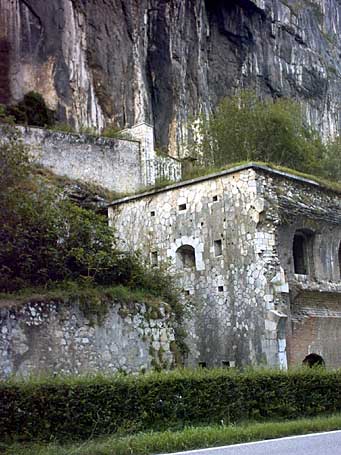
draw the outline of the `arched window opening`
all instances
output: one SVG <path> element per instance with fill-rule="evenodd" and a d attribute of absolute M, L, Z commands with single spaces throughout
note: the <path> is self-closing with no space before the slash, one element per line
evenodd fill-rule
<path fill-rule="evenodd" d="M 305 230 L 297 230 L 295 233 L 293 243 L 294 274 L 298 274 L 307 275 L 312 272 L 313 260 L 313 251 L 312 246 L 313 240 L 313 236 L 312 232 Z"/>
<path fill-rule="evenodd" d="M 315 367 L 319 366 L 320 367 L 324 367 L 325 365 L 325 363 L 323 359 L 320 355 L 313 353 L 308 355 L 307 355 L 303 361 L 303 365 L 304 365 L 311 368 L 311 367 Z"/>
<path fill-rule="evenodd" d="M 196 264 L 195 259 L 195 252 L 194 248 L 190 245 L 182 245 L 182 246 L 178 248 L 176 252 L 177 264 L 178 268 L 195 268 Z"/>

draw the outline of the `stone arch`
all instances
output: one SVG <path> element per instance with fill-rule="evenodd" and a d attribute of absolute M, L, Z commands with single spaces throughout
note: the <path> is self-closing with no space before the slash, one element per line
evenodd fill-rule
<path fill-rule="evenodd" d="M 323 358 L 319 355 L 315 353 L 310 353 L 312 354 L 307 355 L 303 361 L 303 365 L 307 366 L 311 368 L 312 367 L 320 366 L 323 367 L 325 366 L 325 362 Z"/>
<path fill-rule="evenodd" d="M 292 249 L 294 265 L 294 273 L 297 274 L 307 275 L 312 274 L 313 270 L 314 261 L 313 260 L 313 242 L 314 234 L 311 230 L 305 229 L 299 229 L 295 231 L 293 239 L 293 245 Z"/>
<path fill-rule="evenodd" d="M 176 250 L 176 259 L 177 267 L 181 269 L 188 268 L 195 268 L 196 266 L 196 260 L 195 251 L 194 247 L 188 244 L 185 244 L 181 246 Z"/>

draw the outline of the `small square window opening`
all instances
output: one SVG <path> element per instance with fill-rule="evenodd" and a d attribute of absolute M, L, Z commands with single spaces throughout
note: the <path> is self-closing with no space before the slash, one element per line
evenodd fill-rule
<path fill-rule="evenodd" d="M 215 256 L 221 256 L 222 254 L 222 240 L 218 239 L 220 240 L 215 240 L 214 243 L 214 248 Z"/>

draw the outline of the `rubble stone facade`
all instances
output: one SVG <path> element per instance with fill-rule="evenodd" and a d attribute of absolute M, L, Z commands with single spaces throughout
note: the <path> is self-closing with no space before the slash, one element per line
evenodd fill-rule
<path fill-rule="evenodd" d="M 172 348 L 175 338 L 172 318 L 165 306 L 161 305 L 157 314 L 151 313 L 150 308 L 142 302 L 128 302 L 112 301 L 102 302 L 101 313 L 96 313 L 88 301 L 82 303 L 74 300 L 46 299 L 34 297 L 25 303 L 1 302 L 0 307 L 0 380 L 15 375 L 21 376 L 58 373 L 73 374 L 83 374 L 91 372 L 113 373 L 118 371 L 137 372 L 156 367 L 170 368 L 174 361 L 174 354 Z"/>

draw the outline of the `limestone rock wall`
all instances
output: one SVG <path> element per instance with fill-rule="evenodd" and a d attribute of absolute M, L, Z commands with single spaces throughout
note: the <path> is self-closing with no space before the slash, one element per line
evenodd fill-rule
<path fill-rule="evenodd" d="M 241 0 L 228 1 L 188 0 L 88 0 L 0 0 L 0 49 L 2 65 L 0 84 L 1 102 L 17 101 L 26 92 L 33 89 L 42 93 L 61 120 L 69 119 L 75 126 L 95 126 L 100 129 L 105 123 L 113 123 L 122 128 L 144 121 L 155 126 L 155 135 L 158 146 L 168 146 L 172 156 L 182 156 L 187 138 L 187 121 L 202 112 L 209 113 L 223 97 L 241 88 L 251 87 L 263 96 L 277 97 L 290 96 L 303 102 L 308 120 L 326 136 L 340 131 L 340 117 L 339 113 L 341 77 L 340 38 L 341 5 L 339 0 Z"/>
<path fill-rule="evenodd" d="M 174 331 L 171 316 L 167 313 L 166 308 L 161 305 L 157 314 L 151 313 L 145 304 L 133 302 L 129 304 L 116 301 L 103 303 L 101 310 L 91 308 L 91 302 L 63 301 L 39 298 L 31 300 L 24 304 L 16 304 L 9 302 L 0 302 L 0 350 L 1 354 L 0 371 L 0 378 L 5 378 L 12 375 L 23 376 L 34 374 L 70 373 L 75 374 L 94 372 L 111 373 L 119 371 L 136 372 L 149 369 L 156 366 L 169 367 L 174 360 L 170 347 L 174 339 Z"/>

